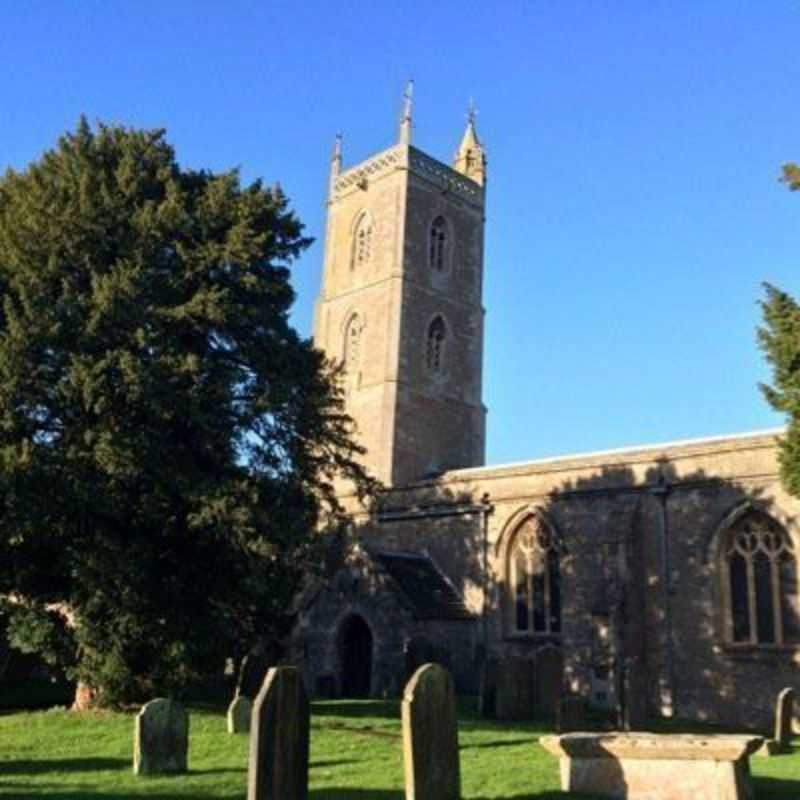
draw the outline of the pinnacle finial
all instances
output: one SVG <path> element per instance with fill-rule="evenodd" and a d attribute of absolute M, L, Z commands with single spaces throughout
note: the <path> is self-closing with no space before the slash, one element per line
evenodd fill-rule
<path fill-rule="evenodd" d="M 341 133 L 337 133 L 335 137 L 331 158 L 329 185 L 329 194 L 333 192 L 335 181 L 341 172 L 342 162 L 342 142 L 343 138 Z"/>
<path fill-rule="evenodd" d="M 400 125 L 400 142 L 404 144 L 409 144 L 411 139 L 412 114 L 413 104 L 413 79 L 408 80 L 403 96 L 403 108 Z"/>
<path fill-rule="evenodd" d="M 470 98 L 468 103 L 467 120 L 469 125 L 474 126 L 476 122 L 476 120 L 478 113 L 474 99 Z"/>
<path fill-rule="evenodd" d="M 466 117 L 467 121 L 466 129 L 454 159 L 453 165 L 455 169 L 481 185 L 485 185 L 486 177 L 486 161 L 485 152 L 478 137 L 475 123 L 478 112 L 474 100 L 470 98 Z"/>

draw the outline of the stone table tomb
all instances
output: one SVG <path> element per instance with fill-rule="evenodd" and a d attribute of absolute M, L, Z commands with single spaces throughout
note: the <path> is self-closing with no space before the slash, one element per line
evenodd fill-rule
<path fill-rule="evenodd" d="M 629 800 L 752 800 L 748 758 L 762 743 L 761 737 L 729 735 L 680 735 L 641 733 L 617 733 L 613 734 L 573 733 L 560 736 L 543 737 L 540 741 L 547 751 L 560 758 L 561 790 Z"/>

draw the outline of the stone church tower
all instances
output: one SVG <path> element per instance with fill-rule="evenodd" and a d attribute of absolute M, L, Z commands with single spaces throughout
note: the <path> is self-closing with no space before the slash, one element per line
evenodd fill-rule
<path fill-rule="evenodd" d="M 343 364 L 348 413 L 356 420 L 359 440 L 366 448 L 365 465 L 387 485 L 401 485 L 450 469 L 484 465 L 486 411 L 482 401 L 483 310 L 482 287 L 486 162 L 472 112 L 451 168 L 411 145 L 411 84 L 405 96 L 398 143 L 355 166 L 342 170 L 341 139 L 337 137 L 331 167 L 323 280 L 315 317 L 315 344 Z"/>
<path fill-rule="evenodd" d="M 316 312 L 315 342 L 342 365 L 347 404 L 367 451 L 366 464 L 387 486 L 368 515 L 355 505 L 351 538 L 333 544 L 325 578 L 312 582 L 301 601 L 290 647 L 310 692 L 318 696 L 397 696 L 418 665 L 435 660 L 451 669 L 458 693 L 474 695 L 483 663 L 481 707 L 499 718 L 543 718 L 554 713 L 556 699 L 566 692 L 614 715 L 635 731 L 657 716 L 674 716 L 763 731 L 773 724 L 776 695 L 788 685 L 800 692 L 800 501 L 782 488 L 779 471 L 780 430 L 676 442 L 485 467 L 481 374 L 483 319 L 481 296 L 486 167 L 472 115 L 451 168 L 411 146 L 411 97 L 407 95 L 397 144 L 344 171 L 339 140 L 333 156 L 323 285 Z M 510 687 L 522 664 L 533 688 L 524 704 Z"/>

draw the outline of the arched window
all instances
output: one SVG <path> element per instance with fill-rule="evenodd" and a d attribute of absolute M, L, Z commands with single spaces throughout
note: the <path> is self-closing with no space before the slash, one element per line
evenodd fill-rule
<path fill-rule="evenodd" d="M 445 220 L 442 216 L 439 216 L 432 222 L 429 237 L 429 266 L 432 270 L 442 272 L 446 266 L 446 258 L 448 241 L 447 228 Z"/>
<path fill-rule="evenodd" d="M 433 372 L 440 372 L 443 370 L 444 352 L 444 344 L 446 337 L 446 327 L 442 318 L 438 315 L 429 325 L 427 336 L 426 353 L 426 363 L 429 370 Z"/>
<path fill-rule="evenodd" d="M 509 544 L 507 569 L 510 606 L 512 620 L 511 629 L 518 634 L 558 635 L 561 631 L 561 572 L 560 565 L 561 549 L 554 532 L 536 515 L 526 518 L 516 529 Z"/>
<path fill-rule="evenodd" d="M 362 340 L 362 325 L 361 320 L 358 314 L 354 312 L 351 316 L 345 328 L 343 361 L 346 373 L 350 375 L 355 375 L 359 368 L 361 358 Z"/>
<path fill-rule="evenodd" d="M 737 518 L 723 538 L 721 573 L 726 604 L 728 638 L 735 644 L 762 645 L 779 645 L 789 643 L 800 643 L 800 606 L 798 602 L 797 563 L 794 547 L 791 540 L 783 528 L 767 515 L 754 509 Z"/>
<path fill-rule="evenodd" d="M 371 216 L 366 212 L 362 212 L 354 228 L 351 262 L 351 269 L 364 265 L 370 262 L 372 253 L 372 246 L 373 226 Z"/>

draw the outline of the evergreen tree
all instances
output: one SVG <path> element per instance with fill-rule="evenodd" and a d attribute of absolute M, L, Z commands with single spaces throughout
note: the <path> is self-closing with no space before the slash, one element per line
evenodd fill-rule
<path fill-rule="evenodd" d="M 771 406 L 788 416 L 787 431 L 780 444 L 779 457 L 782 481 L 786 489 L 795 496 L 800 496 L 800 306 L 791 295 L 769 284 L 765 284 L 766 297 L 761 303 L 764 325 L 758 331 L 759 343 L 773 369 L 773 386 L 762 385 L 762 390 Z M 790 163 L 783 166 L 782 180 L 792 191 L 800 190 L 800 167 Z"/>
<path fill-rule="evenodd" d="M 800 166 L 793 163 L 788 163 L 783 166 L 783 174 L 781 180 L 787 184 L 792 191 L 800 190 Z"/>
<path fill-rule="evenodd" d="M 312 561 L 314 529 L 340 511 L 333 489 L 334 476 L 344 474 L 364 493 L 371 484 L 354 460 L 359 454 L 329 363 L 288 325 L 288 312 L 293 299 L 288 266 L 309 244 L 282 191 L 256 183 L 243 187 L 236 172 L 219 174 L 181 169 L 163 133 L 100 125 L 94 130 L 85 121 L 23 172 L 8 171 L 0 182 L 0 594 L 5 594 L 10 640 L 69 667 L 77 679 L 99 689 L 101 702 L 113 703 L 175 692 L 260 636 L 286 633 L 289 604 Z"/>

